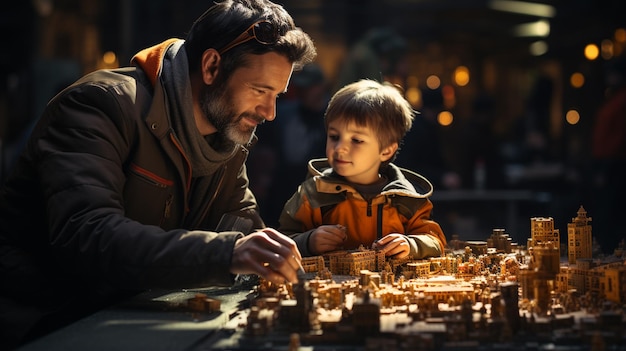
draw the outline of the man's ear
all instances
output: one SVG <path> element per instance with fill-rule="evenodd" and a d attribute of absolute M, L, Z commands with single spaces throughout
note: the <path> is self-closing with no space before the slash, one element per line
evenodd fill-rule
<path fill-rule="evenodd" d="M 397 142 L 395 142 L 388 146 L 383 149 L 381 153 L 381 162 L 384 162 L 390 159 L 396 152 L 399 146 Z"/>
<path fill-rule="evenodd" d="M 213 83 L 217 75 L 219 69 L 219 65 L 221 58 L 221 56 L 218 51 L 212 48 L 208 48 L 210 49 L 205 50 L 202 56 L 201 65 L 201 71 L 203 82 L 208 85 Z"/>

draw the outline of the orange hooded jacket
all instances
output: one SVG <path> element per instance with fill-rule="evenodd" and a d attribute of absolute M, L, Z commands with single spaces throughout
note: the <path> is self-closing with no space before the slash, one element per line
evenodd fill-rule
<path fill-rule="evenodd" d="M 355 249 L 362 245 L 370 247 L 374 241 L 390 233 L 398 233 L 405 234 L 411 246 L 410 257 L 417 259 L 443 255 L 446 238 L 439 224 L 430 218 L 433 205 L 428 198 L 432 193 L 432 185 L 427 179 L 418 174 L 391 164 L 387 168 L 384 174 L 389 181 L 380 193 L 368 201 L 352 186 L 341 177 L 332 172 L 326 159 L 314 159 L 309 162 L 310 177 L 302 183 L 298 190 L 286 203 L 280 217 L 279 230 L 295 240 L 303 256 L 315 255 L 309 250 L 308 241 L 312 231 L 321 225 L 340 224 L 346 227 L 347 239 L 343 249 Z"/>

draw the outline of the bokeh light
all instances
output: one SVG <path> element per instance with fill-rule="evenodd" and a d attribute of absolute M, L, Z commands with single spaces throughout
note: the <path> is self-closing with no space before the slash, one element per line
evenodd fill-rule
<path fill-rule="evenodd" d="M 608 60 L 612 58 L 614 54 L 614 45 L 612 41 L 608 39 L 606 39 L 601 42 L 601 47 L 600 45 L 601 51 L 601 55 L 604 59 Z"/>
<path fill-rule="evenodd" d="M 599 49 L 597 45 L 595 44 L 589 44 L 585 47 L 584 52 L 584 54 L 587 59 L 591 61 L 597 59 L 599 55 Z"/>
<path fill-rule="evenodd" d="M 469 70 L 466 66 L 460 66 L 455 69 L 453 76 L 454 82 L 459 86 L 465 86 L 469 83 L 470 79 L 470 75 Z"/>
<path fill-rule="evenodd" d="M 567 111 L 566 116 L 566 121 L 571 125 L 576 125 L 580 120 L 580 115 L 578 111 L 572 109 L 572 110 Z"/>
<path fill-rule="evenodd" d="M 616 30 L 614 36 L 616 41 L 622 43 L 626 43 L 626 29 L 622 28 L 620 28 Z"/>
<path fill-rule="evenodd" d="M 456 104 L 456 96 L 454 88 L 450 85 L 444 85 L 442 88 L 442 94 L 444 103 L 444 107 L 448 109 L 452 109 Z"/>
<path fill-rule="evenodd" d="M 452 113 L 448 111 L 443 111 L 439 113 L 437 119 L 438 123 L 443 126 L 448 126 L 452 124 L 454 118 Z"/>
<path fill-rule="evenodd" d="M 435 75 L 431 75 L 427 77 L 426 82 L 426 86 L 431 89 L 434 90 L 439 88 L 441 84 L 441 81 L 439 77 Z"/>
<path fill-rule="evenodd" d="M 540 56 L 548 52 L 548 45 L 545 41 L 541 40 L 542 41 L 537 41 L 530 44 L 529 48 L 529 52 L 534 56 Z"/>
<path fill-rule="evenodd" d="M 570 77 L 570 83 L 572 87 L 576 88 L 580 88 L 584 85 L 585 79 L 584 75 L 583 74 L 579 72 L 574 72 Z"/>
<path fill-rule="evenodd" d="M 406 90 L 405 97 L 410 104 L 414 107 L 420 107 L 422 103 L 421 95 L 421 91 L 416 87 L 410 87 Z"/>
<path fill-rule="evenodd" d="M 115 53 L 111 51 L 108 51 L 103 54 L 103 63 L 107 65 L 114 65 L 116 62 L 117 58 Z"/>

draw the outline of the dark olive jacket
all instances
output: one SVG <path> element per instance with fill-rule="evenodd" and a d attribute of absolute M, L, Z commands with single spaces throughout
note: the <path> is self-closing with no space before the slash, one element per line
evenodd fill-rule
<path fill-rule="evenodd" d="M 216 232 L 217 225 L 224 212 L 252 219 L 254 229 L 263 227 L 255 199 L 249 189 L 245 165 L 248 150 L 243 146 L 211 176 L 209 192 L 193 195 L 205 198 L 199 208 L 189 208 L 187 204 L 196 179 L 191 178 L 191 167 L 169 122 L 166 93 L 155 70 L 136 67 L 96 71 L 79 80 L 52 99 L 35 128 L 10 177 L 0 193 L 0 329 L 9 323 L 5 312 L 22 305 L 23 309 L 13 311 L 28 323 L 56 314 L 63 318 L 65 310 L 80 312 L 85 307 L 104 303 L 117 293 L 153 288 L 182 288 L 232 283 L 234 278 L 229 269 L 234 242 L 245 233 L 236 231 Z M 159 66 L 167 43 L 155 48 L 146 65 Z"/>

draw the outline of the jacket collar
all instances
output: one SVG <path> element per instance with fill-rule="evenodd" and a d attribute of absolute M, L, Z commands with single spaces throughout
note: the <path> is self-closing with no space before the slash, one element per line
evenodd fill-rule
<path fill-rule="evenodd" d="M 384 175 L 390 180 L 383 190 L 383 193 L 398 193 L 410 196 L 425 197 L 431 196 L 433 192 L 433 187 L 431 182 L 423 176 L 417 173 L 407 169 L 399 167 L 392 163 L 390 163 L 387 168 Z M 323 186 L 327 189 L 333 189 L 336 184 L 350 185 L 344 178 L 334 173 L 328 162 L 327 158 L 311 159 L 308 164 L 310 177 L 314 177 L 319 187 L 322 183 L 333 184 L 331 187 Z"/>
<path fill-rule="evenodd" d="M 131 62 L 137 65 L 145 72 L 153 86 L 155 86 L 158 77 L 160 73 L 164 56 L 169 46 L 180 39 L 172 38 L 163 42 L 140 51 L 131 59 Z"/>

